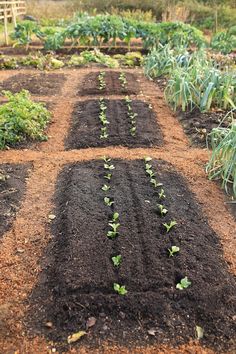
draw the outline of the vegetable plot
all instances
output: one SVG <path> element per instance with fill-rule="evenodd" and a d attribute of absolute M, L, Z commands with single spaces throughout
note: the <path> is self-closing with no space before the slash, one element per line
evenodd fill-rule
<path fill-rule="evenodd" d="M 79 94 L 84 96 L 87 95 L 100 94 L 98 95 L 121 94 L 139 94 L 139 87 L 136 76 L 131 73 L 118 72 L 112 71 L 100 71 L 102 72 L 88 74 L 85 78 L 80 87 Z"/>
<path fill-rule="evenodd" d="M 20 206 L 21 200 L 25 191 L 25 179 L 28 175 L 30 165 L 8 164 L 0 164 L 0 237 L 7 231 L 9 230 L 15 217 L 15 215 Z"/>
<path fill-rule="evenodd" d="M 51 96 L 55 94 L 55 92 L 60 93 L 65 80 L 65 74 L 55 74 L 37 73 L 35 74 L 19 74 L 12 76 L 8 79 L 3 81 L 0 85 L 0 91 L 3 90 L 12 91 L 10 92 L 15 93 L 20 92 L 23 88 L 31 93 L 31 94 L 39 96 Z"/>
<path fill-rule="evenodd" d="M 65 143 L 67 149 L 74 149 L 92 147 L 99 147 L 115 145 L 121 145 L 130 147 L 149 146 L 161 146 L 163 139 L 162 134 L 157 121 L 156 116 L 151 107 L 146 103 L 142 101 L 127 97 L 123 100 L 110 100 L 102 98 L 99 100 L 87 100 L 83 102 L 79 102 L 75 107 L 72 117 L 71 129 Z"/>
<path fill-rule="evenodd" d="M 92 316 L 97 320 L 92 335 L 84 337 L 83 344 L 97 344 L 109 338 L 127 343 L 140 344 L 152 342 L 147 335 L 149 330 L 154 329 L 158 335 L 158 342 L 173 345 L 185 343 L 196 338 L 196 330 L 200 328 L 204 330 L 203 345 L 219 351 L 227 351 L 227 347 L 234 336 L 235 295 L 236 287 L 235 279 L 227 270 L 227 264 L 223 261 L 221 245 L 216 234 L 212 231 L 193 196 L 186 187 L 186 181 L 174 171 L 172 166 L 165 162 L 151 159 L 128 161 L 104 159 L 72 164 L 65 166 L 59 177 L 55 198 L 56 206 L 54 213 L 56 217 L 52 224 L 52 241 L 44 255 L 44 266 L 41 279 L 32 294 L 28 316 L 29 326 L 46 335 L 49 339 L 63 342 L 72 333 L 85 330 L 87 320 Z M 50 322 L 54 324 L 49 331 L 44 324 Z M 167 212 L 160 213 L 159 205 L 163 205 Z M 105 202 L 105 198 L 109 199 L 110 206 Z"/>

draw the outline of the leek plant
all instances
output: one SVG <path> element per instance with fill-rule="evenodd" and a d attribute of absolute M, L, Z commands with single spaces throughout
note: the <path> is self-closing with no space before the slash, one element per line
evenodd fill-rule
<path fill-rule="evenodd" d="M 231 125 L 227 128 L 218 127 L 213 129 L 209 135 L 210 139 L 210 146 L 212 149 L 211 157 L 206 169 L 209 177 L 211 180 L 215 179 L 222 180 L 222 186 L 226 191 L 228 193 L 233 192 L 234 199 L 236 196 L 236 120 L 233 120 Z"/>

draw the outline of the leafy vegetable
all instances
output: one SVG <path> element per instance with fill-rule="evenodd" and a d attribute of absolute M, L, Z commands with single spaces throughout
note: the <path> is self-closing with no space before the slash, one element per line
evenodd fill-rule
<path fill-rule="evenodd" d="M 113 286 L 114 290 L 117 292 L 118 292 L 119 295 L 126 295 L 127 293 L 126 287 L 124 286 L 119 285 L 118 283 L 114 283 Z"/>
<path fill-rule="evenodd" d="M 176 286 L 177 289 L 182 290 L 187 289 L 190 285 L 191 287 L 191 281 L 188 280 L 187 276 L 182 279 L 181 280 Z"/>
<path fill-rule="evenodd" d="M 121 263 L 122 259 L 122 256 L 120 255 L 116 255 L 118 256 L 114 256 L 112 257 L 112 261 L 115 267 L 119 267 Z"/>
<path fill-rule="evenodd" d="M 176 246 L 172 246 L 169 250 L 168 248 L 169 254 L 170 257 L 174 256 L 174 254 L 178 253 L 180 250 L 180 248 Z"/>
<path fill-rule="evenodd" d="M 165 227 L 167 231 L 167 234 L 176 224 L 177 226 L 177 222 L 175 221 L 171 221 L 169 224 L 165 223 L 163 224 Z"/>

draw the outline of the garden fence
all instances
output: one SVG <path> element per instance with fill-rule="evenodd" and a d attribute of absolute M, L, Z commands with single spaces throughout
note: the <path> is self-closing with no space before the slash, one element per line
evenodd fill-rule
<path fill-rule="evenodd" d="M 12 22 L 16 27 L 16 20 L 18 16 L 23 15 L 26 13 L 26 2 L 23 0 L 8 0 L 2 1 L 0 0 L 0 22 L 3 21 L 4 25 L 4 30 L 5 44 L 8 44 L 8 22 Z"/>

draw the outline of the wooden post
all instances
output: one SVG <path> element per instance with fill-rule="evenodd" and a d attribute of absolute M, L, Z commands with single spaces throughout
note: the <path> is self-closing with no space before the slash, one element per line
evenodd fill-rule
<path fill-rule="evenodd" d="M 17 24 L 16 19 L 16 13 L 15 9 L 16 11 L 16 7 L 15 3 L 12 3 L 11 5 L 12 19 L 14 26 L 15 28 Z"/>
<path fill-rule="evenodd" d="M 7 6 L 8 5 L 4 4 L 4 28 L 5 40 L 5 44 L 7 45 L 9 44 L 8 37 L 8 23 L 7 16 L 8 18 L 7 13 Z"/>

